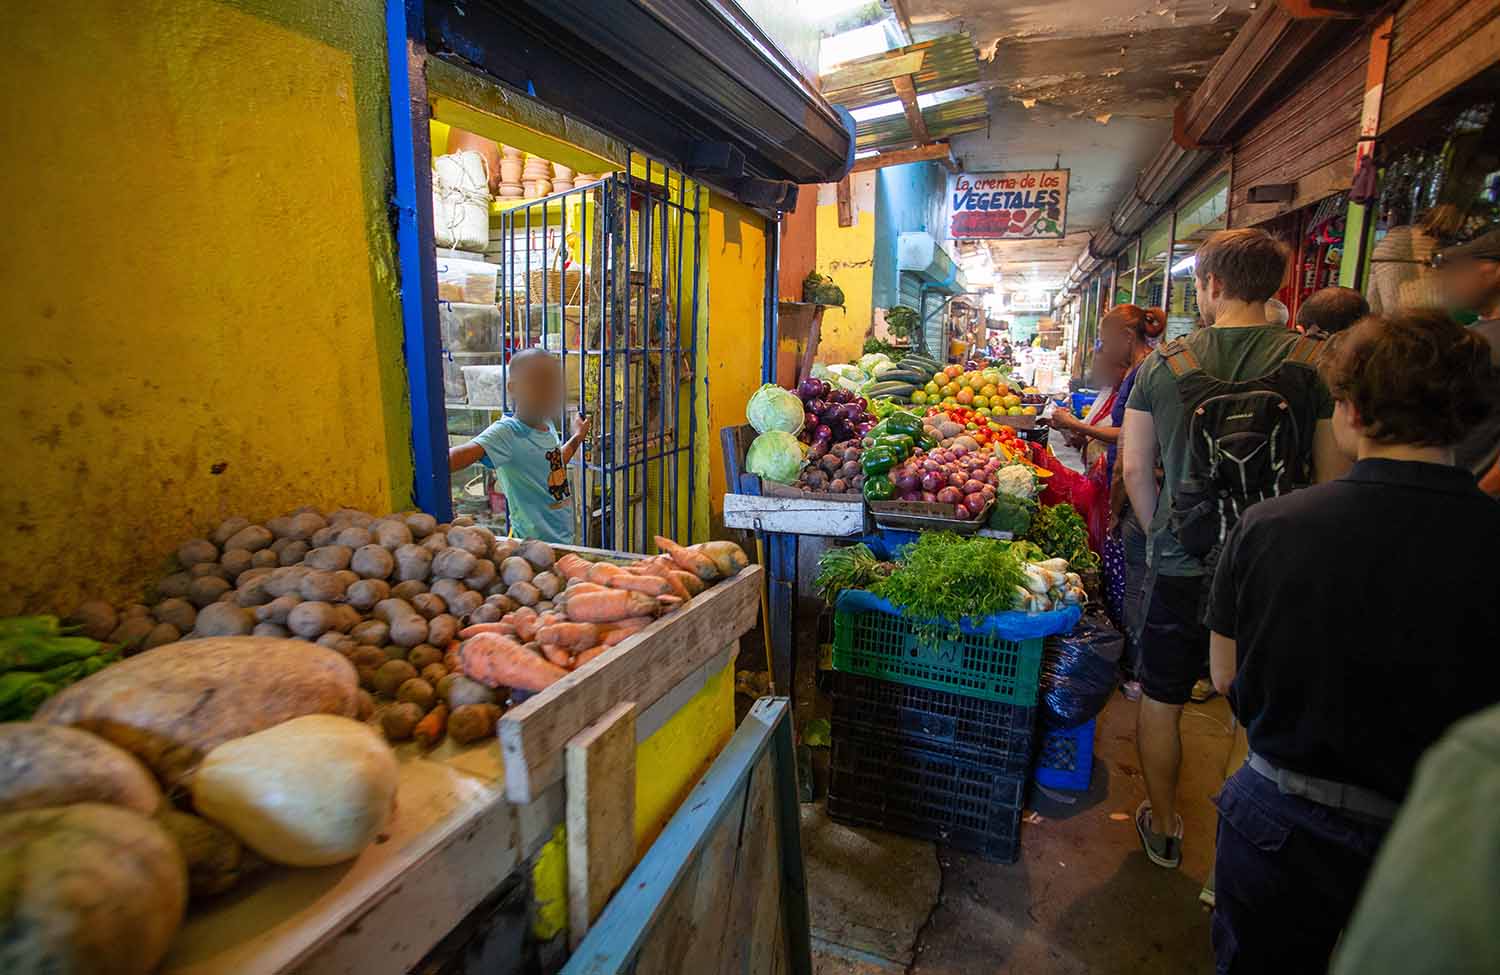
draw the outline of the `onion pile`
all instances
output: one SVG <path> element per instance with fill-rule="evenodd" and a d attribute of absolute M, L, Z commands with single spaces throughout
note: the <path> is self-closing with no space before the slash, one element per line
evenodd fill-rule
<path fill-rule="evenodd" d="M 955 505 L 955 516 L 961 519 L 970 519 L 978 516 L 997 493 L 998 472 L 1003 465 L 1001 458 L 987 450 L 976 449 L 960 436 L 949 447 L 941 447 L 925 453 L 921 452 L 891 470 L 890 475 L 897 492 L 896 500 L 934 502 Z"/>
<path fill-rule="evenodd" d="M 825 441 L 815 441 L 809 448 L 807 455 L 807 464 L 799 475 L 798 486 L 807 491 L 837 493 L 858 493 L 862 490 L 865 479 L 861 469 L 862 446 L 859 440 L 852 439 L 829 444 Z"/>
<path fill-rule="evenodd" d="M 809 378 L 801 382 L 796 391 L 805 408 L 804 425 L 799 437 L 804 443 L 829 445 L 847 440 L 861 438 L 874 424 L 874 417 L 869 413 L 867 401 L 846 390 L 834 387 L 824 380 Z"/>

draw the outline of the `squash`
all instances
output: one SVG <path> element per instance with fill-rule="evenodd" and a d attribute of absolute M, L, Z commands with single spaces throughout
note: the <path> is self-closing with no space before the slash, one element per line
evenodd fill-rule
<path fill-rule="evenodd" d="M 36 721 L 75 726 L 98 734 L 142 759 L 169 791 L 179 785 L 206 753 L 218 745 L 304 715 L 322 713 L 353 717 L 357 712 L 358 676 L 353 665 L 337 651 L 295 640 L 266 637 L 223 637 L 186 641 L 150 650 L 115 664 L 53 695 L 37 712 Z"/>
<path fill-rule="evenodd" d="M 397 759 L 378 731 L 356 720 L 328 715 L 309 715 L 220 745 L 210 751 L 190 780 L 194 807 L 201 816 L 223 826 L 264 859 L 292 866 L 323 866 L 356 857 L 383 829 L 393 810 L 398 778 Z"/>
<path fill-rule="evenodd" d="M 155 821 L 123 807 L 94 802 L 0 814 L 0 972 L 46 972 L 52 975 L 146 975 L 157 968 L 182 921 L 188 897 L 187 871 L 179 848 Z"/>
<path fill-rule="evenodd" d="M 161 793 L 150 773 L 135 757 L 102 738 L 76 728 L 32 722 L 0 723 L 0 813 L 82 802 L 96 802 L 119 805 L 148 816 L 154 815 L 161 803 Z"/>

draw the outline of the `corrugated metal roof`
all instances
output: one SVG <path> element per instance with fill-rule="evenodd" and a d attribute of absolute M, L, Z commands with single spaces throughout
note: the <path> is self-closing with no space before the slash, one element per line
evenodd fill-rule
<path fill-rule="evenodd" d="M 946 139 L 958 134 L 983 128 L 988 124 L 989 116 L 988 103 L 983 95 L 973 95 L 930 106 L 921 111 L 932 140 Z M 880 118 L 858 122 L 856 126 L 856 148 L 860 151 L 913 145 L 916 141 L 904 112 Z"/>
<path fill-rule="evenodd" d="M 915 89 L 920 96 L 978 82 L 979 72 L 973 38 L 968 32 L 955 32 L 842 64 L 830 77 L 851 67 L 895 59 L 918 50 L 923 53 L 922 68 L 913 75 Z M 836 90 L 825 90 L 821 93 L 830 102 L 852 109 L 888 101 L 897 97 L 890 80 L 881 80 Z"/>

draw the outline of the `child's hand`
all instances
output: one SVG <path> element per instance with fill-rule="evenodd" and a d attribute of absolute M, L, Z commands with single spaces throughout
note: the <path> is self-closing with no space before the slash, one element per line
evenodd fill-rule
<path fill-rule="evenodd" d="M 582 414 L 578 414 L 574 416 L 572 423 L 572 434 L 574 438 L 582 439 L 587 437 L 589 431 L 591 426 L 591 419 L 586 415 Z"/>

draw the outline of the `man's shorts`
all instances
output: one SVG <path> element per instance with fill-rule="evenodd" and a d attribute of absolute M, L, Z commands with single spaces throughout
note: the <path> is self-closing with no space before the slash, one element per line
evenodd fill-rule
<path fill-rule="evenodd" d="M 1141 637 L 1138 676 L 1145 696 L 1161 703 L 1180 705 L 1188 702 L 1194 685 L 1205 673 L 1209 657 L 1209 631 L 1201 619 L 1201 603 L 1205 579 L 1200 576 L 1189 577 L 1157 575 L 1151 590 Z"/>

